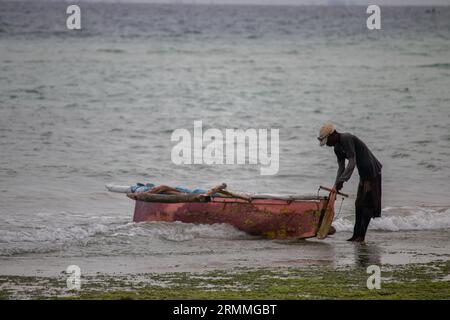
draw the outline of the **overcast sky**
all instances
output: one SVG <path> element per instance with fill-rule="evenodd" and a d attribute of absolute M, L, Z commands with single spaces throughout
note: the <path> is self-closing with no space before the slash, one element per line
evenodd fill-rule
<path fill-rule="evenodd" d="M 309 4 L 307 5 L 315 4 L 319 5 L 334 4 L 341 4 L 364 5 L 375 4 L 380 5 L 450 5 L 450 0 L 90 0 L 93 1 L 124 2 L 141 2 L 174 3 L 204 3 L 215 4 L 213 3 L 222 4 L 295 4 L 302 5 Z M 75 3 L 77 1 L 71 1 Z"/>

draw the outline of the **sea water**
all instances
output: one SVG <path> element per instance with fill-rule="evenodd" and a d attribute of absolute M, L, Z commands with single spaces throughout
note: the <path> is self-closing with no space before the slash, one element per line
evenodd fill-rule
<path fill-rule="evenodd" d="M 250 237 L 228 225 L 196 225 L 177 223 L 132 223 L 133 202 L 124 196 L 106 192 L 105 183 L 129 185 L 137 182 L 210 188 L 225 181 L 230 190 L 271 193 L 315 194 L 319 185 L 333 185 L 337 167 L 333 149 L 318 147 L 318 129 L 323 122 L 332 121 L 340 131 L 354 133 L 364 141 L 383 164 L 383 217 L 373 221 L 368 231 L 369 255 L 386 262 L 410 262 L 424 255 L 448 258 L 450 217 L 450 92 L 450 7 L 382 7 L 382 30 L 367 30 L 365 7 L 325 7 L 176 5 L 81 3 L 82 30 L 66 30 L 66 2 L 0 2 L 0 273 L 61 272 L 70 264 L 80 264 L 83 270 L 155 271 L 260 265 L 296 265 L 308 261 L 325 261 L 331 263 L 356 263 L 361 253 L 343 240 L 351 234 L 354 217 L 353 205 L 358 180 L 357 171 L 343 191 L 351 194 L 340 209 L 340 198 L 336 204 L 338 235 L 324 241 L 282 242 Z M 255 165 L 176 165 L 171 160 L 171 133 L 178 128 L 192 128 L 195 121 L 202 121 L 205 128 L 230 129 L 279 129 L 279 172 L 272 176 L 262 176 Z"/>

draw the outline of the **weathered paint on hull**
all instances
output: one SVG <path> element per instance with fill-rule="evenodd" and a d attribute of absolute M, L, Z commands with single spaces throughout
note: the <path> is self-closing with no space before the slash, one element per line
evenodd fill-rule
<path fill-rule="evenodd" d="M 198 202 L 188 203 L 163 203 L 136 201 L 134 216 L 134 222 L 153 221 L 179 221 L 187 223 L 209 224 L 220 223 L 227 223 L 251 235 L 263 236 L 274 239 L 307 238 L 316 236 L 319 228 L 324 207 L 333 208 L 335 203 L 328 203 L 327 199 L 292 201 L 264 199 L 254 200 L 250 203 L 239 199 L 221 198 L 214 198 L 213 201 L 202 203 Z"/>

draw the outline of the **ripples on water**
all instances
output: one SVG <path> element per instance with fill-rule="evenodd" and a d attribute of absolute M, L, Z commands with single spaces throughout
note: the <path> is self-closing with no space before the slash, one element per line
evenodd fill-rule
<path fill-rule="evenodd" d="M 126 252 L 170 252 L 181 250 L 174 242 L 187 242 L 213 234 L 241 238 L 235 231 L 225 226 L 207 227 L 177 225 L 131 225 L 132 203 L 125 198 L 104 192 L 103 185 L 111 181 L 122 184 L 148 181 L 165 184 L 210 187 L 224 181 L 233 189 L 260 192 L 313 193 L 319 184 L 331 184 L 337 168 L 332 150 L 317 147 L 316 134 L 321 122 L 332 120 L 341 130 L 355 133 L 367 143 L 384 165 L 384 204 L 399 210 L 385 210 L 386 219 L 372 225 L 374 229 L 391 231 L 438 227 L 428 225 L 426 219 L 435 218 L 448 228 L 448 194 L 450 177 L 449 126 L 450 48 L 450 8 L 438 8 L 434 14 L 424 8 L 383 8 L 383 31 L 370 33 L 365 27 L 365 7 L 304 7 L 188 6 L 97 4 L 82 4 L 82 32 L 65 31 L 65 4 L 0 2 L 0 246 L 2 255 L 21 253 L 62 251 L 75 255 L 80 245 L 86 254 L 120 254 Z M 170 160 L 170 135 L 175 128 L 193 129 L 193 120 L 203 120 L 204 127 L 229 128 L 280 128 L 280 170 L 277 176 L 261 177 L 256 166 L 174 166 Z M 444 211 L 431 213 L 422 207 L 411 210 L 413 218 L 404 218 L 398 205 L 441 204 Z M 344 232 L 351 229 L 352 203 L 347 201 L 339 225 Z M 345 190 L 351 192 L 356 189 L 355 179 Z M 67 212 L 83 212 L 79 216 Z"/>

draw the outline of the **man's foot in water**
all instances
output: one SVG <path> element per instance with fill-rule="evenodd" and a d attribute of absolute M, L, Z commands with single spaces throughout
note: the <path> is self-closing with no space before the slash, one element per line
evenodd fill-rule
<path fill-rule="evenodd" d="M 351 241 L 351 242 L 355 241 L 355 238 L 357 237 L 353 236 L 352 237 L 346 240 L 347 241 Z"/>
<path fill-rule="evenodd" d="M 365 241 L 365 238 L 363 237 L 357 237 L 352 241 L 361 243 Z"/>

